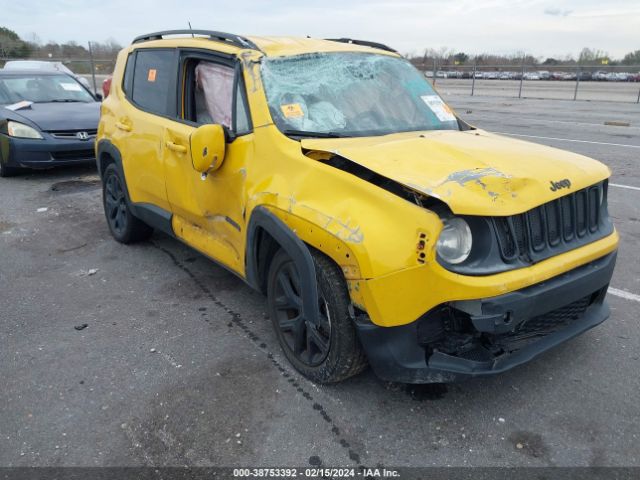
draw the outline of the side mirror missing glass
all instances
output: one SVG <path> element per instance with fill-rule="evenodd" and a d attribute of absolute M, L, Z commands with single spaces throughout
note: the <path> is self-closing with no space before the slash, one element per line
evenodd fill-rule
<path fill-rule="evenodd" d="M 224 160 L 226 143 L 224 129 L 222 125 L 214 124 L 209 124 L 198 127 L 190 136 L 190 148 L 193 168 L 202 174 L 203 180 L 209 173 L 219 169 Z"/>

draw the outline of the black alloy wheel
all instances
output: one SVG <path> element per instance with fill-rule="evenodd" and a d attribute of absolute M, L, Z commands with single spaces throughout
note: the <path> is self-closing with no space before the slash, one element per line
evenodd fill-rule
<path fill-rule="evenodd" d="M 152 234 L 153 229 L 138 218 L 134 216 L 128 203 L 124 182 L 115 164 L 110 164 L 105 170 L 103 176 L 103 205 L 108 226 L 113 237 L 119 242 L 127 244 L 147 239 Z"/>
<path fill-rule="evenodd" d="M 351 303 L 342 269 L 328 257 L 316 250 L 310 249 L 315 269 L 318 294 L 317 321 L 306 318 L 302 308 L 303 302 L 302 280 L 295 263 L 284 250 L 278 250 L 271 263 L 267 280 L 267 291 L 269 311 L 275 332 L 284 354 L 293 366 L 306 377 L 315 382 L 322 383 L 331 383 L 341 381 L 362 371 L 367 365 L 366 357 L 359 342 L 350 310 Z"/>
<path fill-rule="evenodd" d="M 109 226 L 116 235 L 121 236 L 126 231 L 127 225 L 127 212 L 126 197 L 119 179 L 117 175 L 109 175 L 105 183 L 105 212 Z"/>
<path fill-rule="evenodd" d="M 276 275 L 276 284 L 274 289 L 276 318 L 277 324 L 287 347 L 300 362 L 311 367 L 321 364 L 328 355 L 331 339 L 331 322 L 327 304 L 323 297 L 319 297 L 319 322 L 315 324 L 305 318 L 302 312 L 302 298 L 300 292 L 300 278 L 292 260 L 288 260 L 278 271 Z"/>

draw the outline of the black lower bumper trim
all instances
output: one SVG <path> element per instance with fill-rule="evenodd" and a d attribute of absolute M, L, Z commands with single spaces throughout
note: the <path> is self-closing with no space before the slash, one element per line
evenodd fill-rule
<path fill-rule="evenodd" d="M 540 338 L 516 351 L 502 354 L 489 361 L 479 361 L 447 354 L 436 350 L 428 355 L 426 349 L 418 341 L 418 321 L 400 327 L 380 327 L 370 323 L 356 322 L 360 340 L 367 354 L 370 364 L 378 376 L 385 380 L 409 383 L 428 383 L 451 382 L 473 377 L 499 374 L 529 361 L 538 355 L 598 325 L 609 317 L 609 309 L 601 294 L 586 309 L 583 315 L 565 326 Z M 604 292 L 610 281 L 616 258 L 616 252 L 542 283 L 518 291 L 484 300 L 478 300 L 479 305 L 490 305 L 491 314 L 501 317 L 508 312 L 517 312 L 517 322 L 524 322 L 560 306 L 569 304 L 577 297 Z M 514 321 L 512 329 L 519 324 Z M 480 329 L 479 334 L 487 335 Z"/>
<path fill-rule="evenodd" d="M 471 301 L 453 302 L 452 305 L 470 315 L 474 325 L 478 331 L 492 333 L 501 333 L 508 332 L 521 323 L 529 319 L 557 309 L 574 302 L 608 284 L 615 266 L 616 254 L 613 253 L 544 282 L 530 286 L 524 289 L 491 298 Z"/>
<path fill-rule="evenodd" d="M 93 165 L 96 163 L 95 158 L 82 158 L 84 159 L 64 160 L 36 161 L 24 161 L 14 162 L 14 164 L 18 166 L 23 168 L 38 169 L 48 169 L 54 167 L 70 166 Z"/>

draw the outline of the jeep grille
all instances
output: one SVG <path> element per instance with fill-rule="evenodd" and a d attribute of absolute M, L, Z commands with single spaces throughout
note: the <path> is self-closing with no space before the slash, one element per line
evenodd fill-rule
<path fill-rule="evenodd" d="M 606 196 L 607 186 L 604 182 L 570 194 L 542 205 L 522 214 L 505 217 L 493 217 L 492 220 L 497 238 L 501 256 L 505 262 L 512 262 L 518 259 L 526 263 L 541 260 L 596 240 L 611 232 L 603 218 L 606 214 Z"/>

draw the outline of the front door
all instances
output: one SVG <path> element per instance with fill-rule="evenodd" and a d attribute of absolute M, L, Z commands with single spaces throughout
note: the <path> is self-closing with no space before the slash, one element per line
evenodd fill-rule
<path fill-rule="evenodd" d="M 246 98 L 239 67 L 228 60 L 211 56 L 183 51 L 181 55 L 180 68 L 181 85 L 177 88 L 181 106 L 178 119 L 166 127 L 164 133 L 164 162 L 166 171 L 167 193 L 173 216 L 173 228 L 176 234 L 190 245 L 242 275 L 244 274 L 244 253 L 245 233 L 244 208 L 246 167 L 253 154 L 253 139 L 246 109 Z M 219 169 L 204 176 L 193 170 L 189 148 L 189 137 L 198 126 L 208 123 L 221 124 L 227 128 L 229 135 L 224 162 Z"/>

